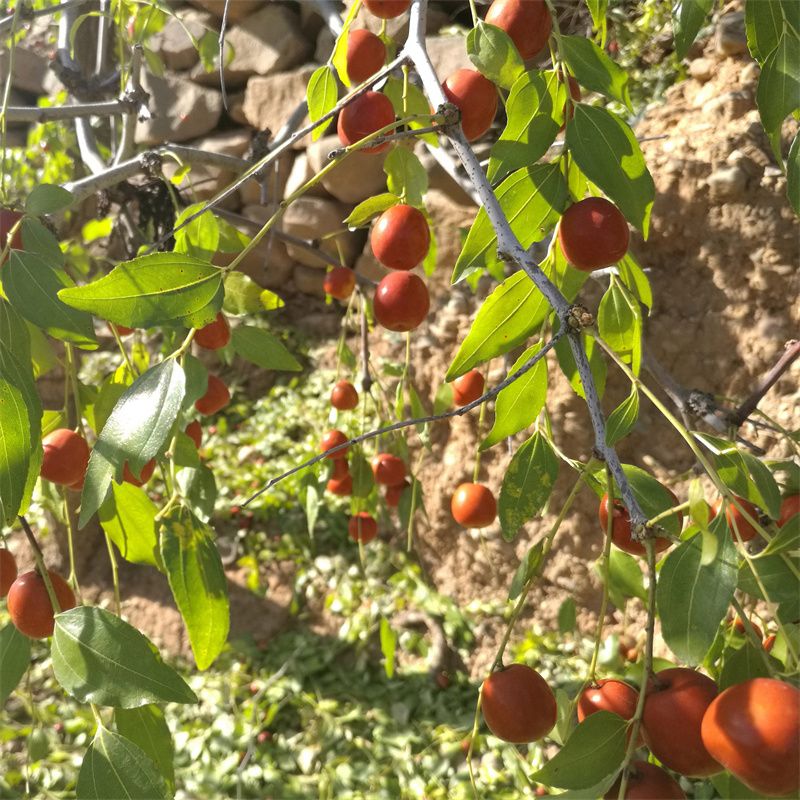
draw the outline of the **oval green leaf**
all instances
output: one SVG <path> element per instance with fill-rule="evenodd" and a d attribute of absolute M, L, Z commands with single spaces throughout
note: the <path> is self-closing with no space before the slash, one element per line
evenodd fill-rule
<path fill-rule="evenodd" d="M 338 100 L 338 86 L 333 69 L 326 65 L 320 67 L 312 74 L 308 84 L 306 95 L 310 122 L 315 122 L 327 114 L 335 107 Z M 315 141 L 321 137 L 329 126 L 330 122 L 317 126 L 312 132 L 312 140 Z"/>
<path fill-rule="evenodd" d="M 476 68 L 492 82 L 506 89 L 510 88 L 524 71 L 524 64 L 514 43 L 506 32 L 495 26 L 479 20 L 476 26 L 468 33 L 466 43 L 467 55 Z"/>
<path fill-rule="evenodd" d="M 0 632 L 0 709 L 3 707 L 10 694 L 16 687 L 30 664 L 31 655 L 30 648 L 30 639 L 18 631 L 12 623 L 8 623 Z"/>
<path fill-rule="evenodd" d="M 628 74 L 606 55 L 594 41 L 583 36 L 566 35 L 561 37 L 561 43 L 563 55 L 569 69 L 581 86 L 616 100 L 623 104 L 632 112 L 632 108 L 628 89 Z"/>
<path fill-rule="evenodd" d="M 133 709 L 115 709 L 114 718 L 117 730 L 121 735 L 138 746 L 153 762 L 162 776 L 171 787 L 174 783 L 174 744 L 162 710 L 157 705 L 148 705 Z"/>
<path fill-rule="evenodd" d="M 235 327 L 232 333 L 232 342 L 233 348 L 238 355 L 264 369 L 283 371 L 298 371 L 302 369 L 300 364 L 275 335 L 263 329 L 245 325 Z"/>

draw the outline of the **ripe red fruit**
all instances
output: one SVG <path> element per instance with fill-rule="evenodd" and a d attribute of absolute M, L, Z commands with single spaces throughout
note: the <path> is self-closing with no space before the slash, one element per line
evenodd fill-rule
<path fill-rule="evenodd" d="M 221 312 L 216 315 L 215 320 L 197 331 L 194 337 L 195 343 L 202 348 L 210 350 L 217 350 L 223 348 L 229 343 L 231 336 L 230 327 L 228 321 Z"/>
<path fill-rule="evenodd" d="M 372 15 L 382 19 L 388 19 L 397 17 L 404 13 L 409 7 L 411 0 L 364 0 L 363 4 Z"/>
<path fill-rule="evenodd" d="M 332 390 L 330 398 L 331 405 L 338 410 L 350 410 L 355 409 L 358 405 L 359 399 L 357 391 L 353 384 L 344 380 L 337 382 Z"/>
<path fill-rule="evenodd" d="M 628 225 L 623 215 L 613 203 L 601 197 L 590 197 L 573 204 L 562 215 L 558 229 L 558 238 L 563 253 L 572 266 L 583 271 L 590 271 L 609 266 L 619 261 L 627 253 L 630 237 Z"/>
<path fill-rule="evenodd" d="M 348 533 L 351 539 L 357 542 L 360 541 L 365 544 L 373 540 L 377 534 L 377 525 L 376 521 L 371 515 L 366 512 L 360 512 L 349 519 L 348 527 Z"/>
<path fill-rule="evenodd" d="M 43 578 L 35 571 L 30 571 L 19 576 L 9 589 L 7 600 L 7 608 L 12 621 L 19 631 L 31 638 L 44 638 L 53 634 L 54 626 L 54 612 Z M 72 590 L 63 578 L 55 572 L 47 570 L 62 612 L 75 606 L 75 598 Z"/>
<path fill-rule="evenodd" d="M 473 369 L 456 379 L 452 383 L 453 399 L 455 406 L 460 407 L 468 404 L 478 399 L 484 392 L 485 381 L 483 376 L 477 369 Z"/>
<path fill-rule="evenodd" d="M 17 568 L 16 561 L 12 553 L 7 548 L 0 548 L 0 598 L 5 597 L 17 576 Z"/>
<path fill-rule="evenodd" d="M 614 503 L 612 530 L 612 542 L 623 551 L 636 555 L 646 555 L 646 550 L 644 544 L 633 539 L 630 519 L 628 511 L 620 501 L 615 498 Z M 599 519 L 602 532 L 606 534 L 608 521 L 608 495 L 604 493 L 599 506 Z M 662 537 L 657 537 L 653 539 L 656 552 L 660 552 L 670 547 L 672 543 L 670 539 Z M 677 515 L 682 524 L 682 516 L 679 511 Z"/>
<path fill-rule="evenodd" d="M 379 324 L 391 331 L 404 332 L 412 330 L 419 326 L 427 316 L 431 303 L 426 285 L 416 274 L 405 272 L 393 272 L 383 278 L 376 288 L 373 303 L 375 317 Z"/>
<path fill-rule="evenodd" d="M 483 683 L 481 694 L 481 710 L 487 725 L 495 736 L 511 743 L 528 743 L 542 738 L 554 727 L 557 717 L 557 706 L 553 692 L 539 673 L 524 664 L 513 664 L 505 669 L 492 673 Z"/>
<path fill-rule="evenodd" d="M 789 495 L 783 498 L 777 523 L 778 527 L 782 527 L 794 516 L 800 513 L 800 494 Z"/>
<path fill-rule="evenodd" d="M 769 634 L 763 641 L 762 646 L 765 652 L 770 653 L 775 645 L 776 639 L 776 634 Z"/>
<path fill-rule="evenodd" d="M 727 507 L 726 512 L 726 520 L 734 541 L 749 541 L 757 536 L 757 531 L 738 508 L 731 503 Z M 736 500 L 754 520 L 758 520 L 759 516 L 758 509 L 752 503 L 737 496 Z M 713 519 L 719 512 L 723 503 L 722 498 L 719 498 L 715 504 L 711 507 L 710 519 Z"/>
<path fill-rule="evenodd" d="M 121 338 L 123 338 L 132 334 L 133 334 L 135 329 L 120 325 L 115 325 L 117 332 Z"/>
<path fill-rule="evenodd" d="M 457 106 L 461 113 L 461 124 L 464 135 L 470 142 L 477 139 L 487 131 L 493 122 L 497 109 L 497 90 L 494 84 L 479 72 L 472 69 L 462 68 L 450 75 L 442 85 L 448 101 Z"/>
<path fill-rule="evenodd" d="M 394 486 L 387 486 L 385 492 L 385 499 L 387 506 L 393 508 L 398 506 L 403 493 L 410 485 L 409 480 L 405 480 L 401 483 Z"/>
<path fill-rule="evenodd" d="M 372 228 L 370 241 L 373 253 L 378 261 L 387 268 L 398 270 L 411 270 L 426 257 L 430 243 L 430 233 L 428 223 L 423 213 L 415 207 L 403 203 L 388 208 L 378 219 Z"/>
<path fill-rule="evenodd" d="M 623 681 L 612 679 L 599 680 L 594 686 L 587 687 L 581 694 L 577 704 L 577 711 L 578 721 L 582 722 L 587 716 L 602 710 L 614 713 L 626 720 L 630 720 L 634 716 L 638 699 L 638 691 Z"/>
<path fill-rule="evenodd" d="M 332 448 L 343 444 L 348 441 L 348 437 L 340 430 L 331 430 L 325 434 L 320 442 L 320 451 L 324 452 Z M 342 449 L 327 455 L 326 458 L 331 459 L 346 459 L 349 446 Z"/>
<path fill-rule="evenodd" d="M 326 487 L 329 493 L 339 496 L 348 496 L 352 494 L 353 484 L 353 480 L 351 475 L 348 473 L 339 478 L 332 477 L 328 481 Z"/>
<path fill-rule="evenodd" d="M 336 130 L 343 145 L 350 145 L 362 139 L 392 123 L 395 119 L 395 113 L 391 101 L 383 94 L 373 91 L 368 91 L 353 100 L 340 111 Z M 361 152 L 370 153 L 379 153 L 387 150 L 391 145 L 390 141 L 383 144 L 362 148 Z"/>
<path fill-rule="evenodd" d="M 198 420 L 193 420 L 185 429 L 186 435 L 190 437 L 198 449 L 200 448 L 202 441 L 202 426 Z"/>
<path fill-rule="evenodd" d="M 330 296 L 340 300 L 345 300 L 349 298 L 355 288 L 356 278 L 353 269 L 343 267 L 335 267 L 326 274 L 323 284 L 324 291 Z"/>
<path fill-rule="evenodd" d="M 552 20 L 546 4 L 543 0 L 494 0 L 485 17 L 485 21 L 505 31 L 515 44 L 523 60 L 531 59 L 545 46 L 552 29 Z"/>
<path fill-rule="evenodd" d="M 631 763 L 626 791 L 625 800 L 685 800 L 686 796 L 678 783 L 667 772 L 655 765 L 639 760 Z M 621 775 L 604 796 L 605 800 L 618 800 L 621 781 Z"/>
<path fill-rule="evenodd" d="M 377 72 L 384 64 L 386 57 L 386 49 L 382 40 L 375 34 L 365 29 L 357 29 L 349 32 L 347 40 L 347 49 L 346 60 L 348 76 L 353 83 L 362 83 Z"/>
<path fill-rule="evenodd" d="M 134 474 L 126 461 L 123 470 L 123 480 L 135 486 L 140 487 L 149 481 L 153 474 L 156 466 L 156 460 L 151 458 L 143 467 L 138 477 Z"/>
<path fill-rule="evenodd" d="M 800 785 L 800 690 L 785 682 L 770 678 L 755 678 L 730 687 L 721 693 L 709 706 L 702 721 L 702 740 L 709 752 L 735 777 L 754 791 L 769 796 L 796 796 Z"/>
<path fill-rule="evenodd" d="M 744 621 L 738 616 L 734 619 L 733 627 L 737 633 L 743 636 L 748 636 Z M 763 639 L 763 632 L 759 626 L 751 620 L 750 623 L 755 633 L 760 640 Z"/>
<path fill-rule="evenodd" d="M 45 436 L 42 442 L 44 452 L 40 473 L 41 477 L 54 483 L 67 486 L 78 483 L 82 480 L 87 468 L 90 454 L 88 445 L 83 437 L 70 429 L 58 429 Z"/>
<path fill-rule="evenodd" d="M 716 684 L 711 678 L 687 668 L 670 668 L 659 672 L 649 681 L 644 707 L 643 721 L 645 742 L 654 755 L 667 767 L 687 776 L 703 777 L 715 774 L 723 769 L 706 749 L 701 738 L 701 724 L 706 710 L 717 695 L 718 689 Z"/>
<path fill-rule="evenodd" d="M 387 486 L 396 486 L 402 484 L 406 476 L 406 470 L 404 461 L 398 457 L 388 453 L 379 453 L 371 459 L 371 466 L 376 483 Z"/>
<path fill-rule="evenodd" d="M 230 401 L 230 393 L 224 382 L 214 375 L 209 375 L 207 391 L 203 396 L 195 402 L 195 408 L 201 415 L 211 415 L 217 413 L 228 405 Z"/>
<path fill-rule="evenodd" d="M 12 227 L 24 216 L 19 212 L 10 209 L 0 208 L 0 253 L 5 249 L 8 239 L 8 235 Z M 22 249 L 21 229 L 19 227 L 14 235 L 11 244 L 12 249 Z"/>
<path fill-rule="evenodd" d="M 335 479 L 339 479 L 349 474 L 349 465 L 346 458 L 337 459 L 331 459 L 331 469 L 329 477 Z"/>
<path fill-rule="evenodd" d="M 489 526 L 494 522 L 497 511 L 497 504 L 493 493 L 485 485 L 474 483 L 462 483 L 456 490 L 451 500 L 451 512 L 454 519 L 461 525 L 468 528 L 480 528 Z"/>

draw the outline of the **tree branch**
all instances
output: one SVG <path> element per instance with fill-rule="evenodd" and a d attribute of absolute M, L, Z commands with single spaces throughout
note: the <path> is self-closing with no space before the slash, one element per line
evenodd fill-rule
<path fill-rule="evenodd" d="M 550 340 L 519 369 L 480 397 L 468 404 L 440 414 L 404 420 L 392 424 L 382 428 L 371 431 L 350 439 L 338 446 L 331 448 L 277 476 L 269 480 L 267 484 L 239 505 L 245 507 L 282 480 L 328 457 L 332 454 L 348 448 L 356 444 L 408 427 L 436 422 L 465 414 L 495 397 L 505 388 L 517 380 L 526 373 L 548 353 L 566 333 L 566 329 L 561 329 Z"/>
<path fill-rule="evenodd" d="M 561 321 L 563 330 L 568 324 L 570 306 L 563 295 L 544 273 L 534 259 L 523 247 L 513 232 L 477 157 L 458 126 L 450 129 L 448 135 L 457 154 L 495 231 L 500 255 L 520 266 L 542 293 Z M 599 457 L 605 460 L 616 480 L 634 526 L 642 527 L 647 518 L 640 507 L 625 476 L 615 450 L 606 444 L 604 416 L 586 355 L 579 339 L 571 334 L 569 340 L 583 386 L 595 435 L 595 448 Z M 421 80 L 424 91 L 432 105 L 437 108 L 447 103 L 446 97 L 424 45 L 427 0 L 413 0 L 410 13 L 408 38 L 402 52 L 414 66 Z"/>

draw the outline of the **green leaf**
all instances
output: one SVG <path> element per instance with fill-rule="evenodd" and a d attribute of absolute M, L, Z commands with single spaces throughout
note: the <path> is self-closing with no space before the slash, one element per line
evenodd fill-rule
<path fill-rule="evenodd" d="M 215 543 L 212 529 L 184 511 L 178 511 L 163 519 L 160 528 L 160 550 L 172 593 L 186 626 L 197 667 L 203 671 L 212 664 L 223 648 L 227 640 L 230 618 L 226 575 Z"/>
<path fill-rule="evenodd" d="M 32 217 L 25 217 L 21 224 L 21 233 L 24 251 L 38 255 L 51 266 L 57 268 L 63 267 L 65 263 L 65 257 L 56 238 L 39 220 Z"/>
<path fill-rule="evenodd" d="M 524 71 L 524 64 L 514 43 L 506 32 L 495 26 L 479 20 L 476 26 L 468 33 L 466 43 L 467 55 L 476 68 L 492 82 L 508 90 Z"/>
<path fill-rule="evenodd" d="M 770 54 L 775 50 L 783 30 L 784 20 L 780 0 L 749 0 L 745 4 L 745 24 L 747 41 L 750 52 L 759 64 L 763 65 Z"/>
<path fill-rule="evenodd" d="M 786 522 L 779 530 L 776 536 L 772 539 L 764 550 L 757 557 L 790 551 L 795 551 L 800 550 L 800 516 L 795 515 L 792 522 Z"/>
<path fill-rule="evenodd" d="M 413 152 L 403 147 L 394 147 L 385 158 L 383 169 L 387 176 L 387 185 L 389 192 L 403 199 L 407 203 L 414 206 L 422 206 L 422 196 L 428 191 L 428 178 L 426 170 Z"/>
<path fill-rule="evenodd" d="M 561 37 L 562 52 L 568 68 L 581 86 L 618 101 L 633 111 L 628 90 L 628 74 L 606 55 L 595 42 L 582 36 L 567 35 Z"/>
<path fill-rule="evenodd" d="M 195 203 L 186 208 L 177 218 L 175 223 L 176 231 L 173 252 L 186 254 L 209 264 L 219 249 L 220 233 L 219 221 L 214 214 L 204 210 L 204 203 Z"/>
<path fill-rule="evenodd" d="M 617 408 L 612 411 L 607 420 L 606 433 L 606 441 L 608 445 L 612 446 L 625 437 L 632 431 L 638 419 L 639 407 L 638 391 L 634 385 L 630 394 Z"/>
<path fill-rule="evenodd" d="M 100 434 L 91 454 L 81 501 L 79 527 L 82 528 L 105 501 L 113 479 L 120 481 L 126 461 L 134 474 L 138 474 L 149 460 L 161 455 L 181 407 L 185 391 L 185 374 L 179 363 L 173 359 L 167 359 L 141 375 L 121 396 Z"/>
<path fill-rule="evenodd" d="M 556 345 L 555 349 L 559 365 L 569 381 L 572 388 L 580 397 L 585 398 L 584 389 L 572 351 L 567 337 L 563 337 Z M 581 333 L 581 340 L 589 362 L 591 373 L 594 379 L 599 396 L 602 397 L 605 387 L 607 366 L 601 350 L 596 344 L 593 338 Z"/>
<path fill-rule="evenodd" d="M 263 329 L 245 325 L 240 325 L 232 330 L 232 342 L 233 348 L 238 355 L 264 369 L 280 371 L 299 371 L 303 368 L 275 335 Z"/>
<path fill-rule="evenodd" d="M 3 289 L 9 301 L 19 314 L 30 322 L 46 331 L 52 337 L 74 343 L 85 349 L 95 349 L 97 344 L 90 316 L 67 305 L 60 299 L 60 291 L 74 291 L 63 287 L 73 287 L 72 281 L 63 270 L 53 268 L 50 263 L 35 253 L 12 250 L 0 273 Z"/>
<path fill-rule="evenodd" d="M 85 286 L 62 290 L 58 296 L 68 305 L 94 314 L 117 324 L 137 328 L 145 328 L 175 321 L 201 310 L 218 297 L 222 284 L 222 270 L 186 254 L 157 252 L 120 264 L 107 275 Z"/>
<path fill-rule="evenodd" d="M 480 446 L 482 452 L 498 442 L 517 433 L 532 424 L 545 404 L 547 393 L 547 367 L 545 358 L 542 358 L 527 372 L 508 386 L 501 390 L 495 401 L 495 419 L 491 430 Z M 541 350 L 542 342 L 537 342 L 525 351 L 510 368 L 509 376 L 520 369 Z"/>
<path fill-rule="evenodd" d="M 445 377 L 448 382 L 466 373 L 475 366 L 512 349 L 534 333 L 547 316 L 550 307 L 545 298 L 525 273 L 518 271 L 498 285 L 481 305 L 466 337 L 462 343 Z"/>
<path fill-rule="evenodd" d="M 355 497 L 367 497 L 371 492 L 375 484 L 374 477 L 370 464 L 361 453 L 355 453 L 350 460 L 350 471 L 353 481 L 352 495 Z"/>
<path fill-rule="evenodd" d="M 587 7 L 589 8 L 595 30 L 599 31 L 601 36 L 601 45 L 605 45 L 607 26 L 606 13 L 607 15 L 608 0 L 586 0 Z M 597 793 L 602 795 L 602 792 Z"/>
<path fill-rule="evenodd" d="M 770 139 L 777 162 L 782 163 L 781 144 L 781 127 L 785 118 L 800 108 L 800 35 L 788 27 L 781 36 L 776 47 L 763 64 L 756 93 L 756 99 L 763 126 Z"/>
<path fill-rule="evenodd" d="M 771 472 L 761 461 L 750 454 L 739 450 L 736 445 L 716 437 L 704 434 L 704 440 L 715 445 L 714 465 L 722 481 L 733 493 L 763 509 L 774 519 L 778 518 L 781 501 L 779 488 Z"/>
<path fill-rule="evenodd" d="M 28 213 L 37 216 L 43 214 L 49 214 L 69 207 L 74 201 L 73 195 L 67 190 L 58 185 L 42 184 L 37 184 L 26 198 L 25 208 Z"/>
<path fill-rule="evenodd" d="M 31 465 L 31 455 L 34 446 L 33 429 L 30 411 L 26 402 L 25 391 L 13 375 L 0 368 L 0 522 L 3 526 L 12 524 L 20 510 L 25 497 Z M 9 362 L 13 357 L 0 345 L 0 349 L 6 352 Z M 38 438 L 38 423 L 35 431 Z"/>
<path fill-rule="evenodd" d="M 412 519 L 417 511 L 421 511 L 424 516 L 426 512 L 423 501 L 423 493 L 422 484 L 416 479 L 412 478 L 410 487 L 408 487 L 402 492 L 398 506 L 398 516 L 400 520 L 401 529 L 408 530 Z"/>
<path fill-rule="evenodd" d="M 641 313 L 637 303 L 635 308 L 629 301 L 627 295 L 614 279 L 601 300 L 597 316 L 598 329 L 601 337 L 626 363 L 630 364 L 634 374 L 639 375 L 642 351 L 641 336 L 642 332 Z"/>
<path fill-rule="evenodd" d="M 766 600 L 773 603 L 792 602 L 797 602 L 797 586 L 796 571 L 800 566 L 800 559 L 782 554 L 764 556 L 743 562 L 739 570 L 737 587 L 753 597 Z"/>
<path fill-rule="evenodd" d="M 523 525 L 541 512 L 551 493 L 558 474 L 559 463 L 551 444 L 544 435 L 537 431 L 517 449 L 505 473 L 499 497 L 499 515 L 503 537 L 508 541 L 513 540 Z"/>
<path fill-rule="evenodd" d="M 361 6 L 361 3 L 354 3 L 349 6 L 348 12 L 343 22 L 342 30 L 337 39 L 331 57 L 330 62 L 334 67 L 338 75 L 339 79 L 345 87 L 351 87 L 351 82 L 347 73 L 347 47 L 349 30 Z"/>
<path fill-rule="evenodd" d="M 617 264 L 621 282 L 636 296 L 640 303 L 651 309 L 653 303 L 651 286 L 648 277 L 634 257 L 628 252 Z"/>
<path fill-rule="evenodd" d="M 564 100 L 559 104 L 560 96 L 566 94 L 554 71 L 543 72 L 532 70 L 521 75 L 513 84 L 506 105 L 507 123 L 496 143 L 492 146 L 487 175 L 491 182 L 503 177 L 513 170 L 530 165 L 546 153 L 559 131 Z"/>
<path fill-rule="evenodd" d="M 5 627 L 0 630 L 0 708 L 2 708 L 11 693 L 16 687 L 30 664 L 31 657 L 30 648 L 30 639 L 18 631 L 12 623 L 8 623 Z"/>
<path fill-rule="evenodd" d="M 343 222 L 350 228 L 357 228 L 365 225 L 374 217 L 382 213 L 396 204 L 400 203 L 400 198 L 393 194 L 388 192 L 373 196 L 358 204 Z"/>
<path fill-rule="evenodd" d="M 388 97 L 392 104 L 396 114 L 401 119 L 410 115 L 429 116 L 431 112 L 431 107 L 423 91 L 413 83 L 408 83 L 405 101 L 405 112 L 403 99 L 404 87 L 404 82 L 400 79 L 389 77 L 381 92 Z M 417 137 L 435 147 L 439 147 L 437 134 L 433 132 L 424 133 Z M 431 119 L 421 119 L 421 120 L 409 122 L 408 127 L 413 130 L 431 126 Z"/>
<path fill-rule="evenodd" d="M 650 218 L 655 192 L 654 184 L 633 131 L 620 117 L 603 108 L 576 103 L 573 121 L 567 126 L 566 139 L 570 151 L 582 172 L 608 196 L 619 208 L 628 221 L 642 232 L 647 239 Z"/>
<path fill-rule="evenodd" d="M 713 642 L 719 625 L 727 613 L 737 582 L 737 554 L 735 546 L 723 525 L 712 525 L 712 531 L 718 540 L 718 554 L 714 561 L 706 565 L 702 564 L 703 538 L 696 535 L 681 544 L 667 556 L 661 569 L 657 589 L 657 599 L 664 640 L 675 655 L 682 661 L 692 665 L 700 663 Z"/>
<path fill-rule="evenodd" d="M 682 0 L 679 4 L 674 7 L 673 14 L 673 24 L 676 54 L 679 59 L 685 58 L 691 46 L 694 42 L 714 4 L 714 0 Z"/>
<path fill-rule="evenodd" d="M 639 561 L 629 554 L 616 548 L 612 548 L 609 555 L 609 585 L 612 601 L 619 608 L 624 608 L 626 598 L 638 597 L 644 601 L 647 597 L 643 582 L 643 577 Z"/>
<path fill-rule="evenodd" d="M 629 464 L 622 464 L 623 471 L 640 506 L 648 519 L 653 518 L 676 505 L 676 500 L 672 493 L 657 480 L 643 469 Z M 678 536 L 681 531 L 681 525 L 677 513 L 662 519 L 659 523 L 669 535 Z M 620 498 L 619 486 L 615 486 L 614 496 Z"/>
<path fill-rule="evenodd" d="M 381 617 L 380 624 L 380 638 L 381 650 L 384 657 L 384 665 L 385 673 L 388 678 L 392 678 L 394 673 L 397 635 L 392 629 L 388 621 L 385 617 Z"/>
<path fill-rule="evenodd" d="M 195 703 L 198 699 L 182 678 L 161 660 L 151 642 L 138 631 L 120 618 L 96 606 L 80 606 L 55 616 L 55 628 L 52 649 L 52 664 L 56 679 L 67 692 L 80 702 L 126 708 L 134 708 L 151 703 L 164 702 Z"/>
<path fill-rule="evenodd" d="M 800 216 L 800 134 L 795 136 L 790 148 L 786 163 L 787 177 L 787 195 L 791 205 L 796 214 Z"/>
<path fill-rule="evenodd" d="M 543 550 L 542 543 L 540 542 L 528 549 L 525 555 L 522 559 L 512 579 L 509 589 L 509 600 L 515 600 L 521 593 L 528 582 L 537 575 L 543 562 Z"/>
<path fill-rule="evenodd" d="M 174 744 L 162 710 L 157 705 L 148 705 L 133 709 L 115 709 L 114 719 L 118 733 L 139 747 L 156 766 L 159 772 L 171 787 L 174 783 Z"/>
<path fill-rule="evenodd" d="M 225 282 L 225 297 L 223 305 L 223 309 L 227 314 L 240 316 L 278 309 L 284 306 L 284 301 L 270 290 L 265 289 L 243 273 L 233 272 L 228 275 Z"/>
<path fill-rule="evenodd" d="M 314 71 L 309 81 L 306 95 L 310 122 L 315 122 L 327 114 L 335 107 L 338 100 L 338 86 L 333 69 L 325 64 Z M 321 137 L 329 126 L 329 123 L 317 126 L 312 132 L 312 141 L 315 141 Z"/>
<path fill-rule="evenodd" d="M 98 511 L 98 518 L 104 530 L 117 547 L 122 557 L 129 562 L 144 564 L 160 567 L 160 559 L 155 528 L 155 518 L 158 510 L 144 490 L 124 481 L 122 484 L 112 484 L 112 490 Z"/>
<path fill-rule="evenodd" d="M 78 777 L 76 792 L 77 800 L 169 800 L 172 796 L 152 760 L 133 742 L 100 726 L 84 757 Z"/>
<path fill-rule="evenodd" d="M 575 630 L 577 618 L 576 615 L 576 605 L 573 597 L 567 597 L 562 603 L 558 611 L 558 627 L 561 634 L 571 633 Z"/>
<path fill-rule="evenodd" d="M 533 780 L 544 785 L 567 789 L 583 789 L 594 785 L 618 770 L 625 757 L 627 722 L 619 716 L 607 711 L 599 711 L 587 717 L 575 729 L 562 749 L 548 762 L 531 776 Z"/>
<path fill-rule="evenodd" d="M 25 321 L 9 303 L 0 297 L 0 344 L 4 345 L 11 354 L 22 364 L 28 364 L 31 360 L 31 344 L 30 335 Z"/>
<path fill-rule="evenodd" d="M 717 682 L 720 692 L 733 685 L 758 677 L 771 677 L 767 665 L 772 659 L 761 649 L 754 646 L 748 639 L 740 648 L 727 648 L 723 657 L 723 665 Z M 775 666 L 780 666 L 776 661 Z"/>
<path fill-rule="evenodd" d="M 518 170 L 505 179 L 496 190 L 497 199 L 510 222 L 512 230 L 525 248 L 544 238 L 554 226 L 567 201 L 568 195 L 565 180 L 557 164 L 541 164 Z M 497 238 L 485 209 L 481 208 L 478 213 L 455 265 L 452 280 L 456 283 L 478 269 L 485 268 L 497 258 Z"/>
<path fill-rule="evenodd" d="M 194 466 L 184 467 L 177 472 L 176 481 L 186 504 L 195 516 L 205 523 L 209 522 L 214 511 L 217 497 L 217 487 L 214 472 L 206 465 L 198 463 Z M 186 437 L 189 451 L 199 461 L 193 442 Z"/>

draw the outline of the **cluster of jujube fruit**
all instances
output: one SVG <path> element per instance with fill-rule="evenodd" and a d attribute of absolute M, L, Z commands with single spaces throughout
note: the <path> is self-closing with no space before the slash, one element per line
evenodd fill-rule
<path fill-rule="evenodd" d="M 689 668 L 674 667 L 655 672 L 648 684 L 636 748 L 646 746 L 664 767 L 686 777 L 705 778 L 727 770 L 750 789 L 768 796 L 794 796 L 800 787 L 800 689 L 773 678 L 756 678 L 732 685 L 720 693 L 717 684 L 709 677 Z M 481 708 L 486 724 L 496 737 L 517 744 L 529 743 L 545 737 L 557 723 L 557 705 L 552 689 L 537 671 L 520 663 L 493 673 L 482 685 Z M 584 689 L 575 701 L 578 722 L 599 711 L 611 712 L 630 722 L 634 718 L 639 698 L 638 690 L 622 680 L 602 679 Z M 630 769 L 626 798 L 686 798 L 678 782 L 665 770 L 644 760 L 634 760 Z M 616 800 L 620 786 L 619 779 L 604 797 Z"/>

